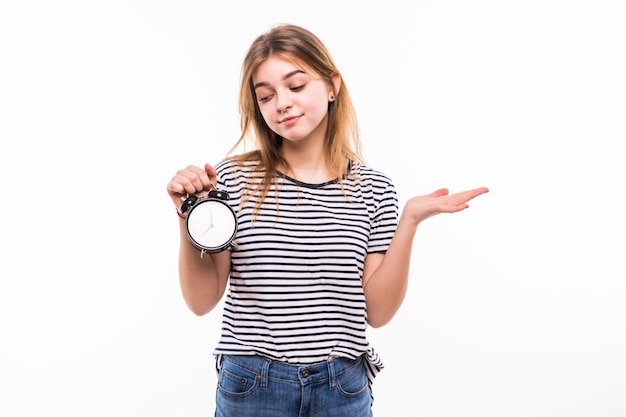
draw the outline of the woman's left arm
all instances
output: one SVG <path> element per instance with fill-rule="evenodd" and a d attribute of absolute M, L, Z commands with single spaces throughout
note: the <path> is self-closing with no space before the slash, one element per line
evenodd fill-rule
<path fill-rule="evenodd" d="M 385 254 L 372 253 L 367 256 L 364 265 L 363 285 L 367 304 L 368 322 L 372 327 L 381 327 L 390 321 L 401 306 L 407 291 L 410 260 L 415 233 L 419 224 L 430 217 L 442 213 L 456 213 L 469 207 L 467 202 L 489 191 L 485 186 L 449 195 L 448 189 L 443 188 L 427 195 L 414 197 L 407 201 L 399 220 L 398 225 L 388 249 Z"/>

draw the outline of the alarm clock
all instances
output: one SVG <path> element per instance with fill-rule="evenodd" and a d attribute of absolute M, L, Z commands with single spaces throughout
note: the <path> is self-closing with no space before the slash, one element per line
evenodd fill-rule
<path fill-rule="evenodd" d="M 179 209 L 182 214 L 187 212 L 186 221 L 186 230 L 189 241 L 202 253 L 214 253 L 223 251 L 229 247 L 237 231 L 237 221 L 236 214 L 227 202 L 230 198 L 228 193 L 215 189 L 210 191 L 206 197 L 197 196 L 193 195 L 186 198 Z"/>

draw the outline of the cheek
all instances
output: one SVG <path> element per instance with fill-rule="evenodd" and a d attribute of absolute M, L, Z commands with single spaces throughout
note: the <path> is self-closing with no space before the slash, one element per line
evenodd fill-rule
<path fill-rule="evenodd" d="M 315 108 L 316 112 L 326 113 L 328 108 L 328 98 L 330 94 L 324 88 L 320 88 L 315 94 L 312 98 L 311 103 L 313 103 L 313 107 Z"/>
<path fill-rule="evenodd" d="M 263 119 L 267 125 L 271 125 L 273 119 L 271 115 L 271 111 L 265 107 L 260 107 L 260 111 L 263 118 Z"/>
<path fill-rule="evenodd" d="M 324 94 L 316 98 L 309 110 L 314 113 L 315 113 L 317 117 L 321 117 L 325 116 L 328 112 L 328 103 L 327 96 Z"/>
<path fill-rule="evenodd" d="M 277 134 L 280 134 L 279 129 L 277 118 L 274 111 L 260 107 L 260 111 L 264 122 L 267 127 L 273 132 Z"/>

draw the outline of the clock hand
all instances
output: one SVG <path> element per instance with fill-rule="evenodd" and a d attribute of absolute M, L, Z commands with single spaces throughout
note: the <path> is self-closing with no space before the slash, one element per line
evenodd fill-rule
<path fill-rule="evenodd" d="M 202 233 L 202 237 L 203 236 L 207 233 L 213 228 L 214 228 L 213 218 L 212 213 L 213 215 L 212 210 L 208 213 L 210 213 L 210 224 L 208 228 Z"/>
<path fill-rule="evenodd" d="M 209 232 L 213 227 L 214 229 L 214 225 L 212 223 L 201 235 L 203 236 Z"/>

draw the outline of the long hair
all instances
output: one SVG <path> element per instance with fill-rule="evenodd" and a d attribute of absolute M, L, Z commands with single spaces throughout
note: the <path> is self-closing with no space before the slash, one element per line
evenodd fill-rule
<path fill-rule="evenodd" d="M 229 153 L 230 154 L 241 145 L 246 148 L 247 141 L 252 140 L 254 144 L 254 149 L 232 157 L 234 161 L 258 161 L 258 169 L 265 173 L 257 191 L 260 197 L 257 201 L 257 209 L 268 193 L 279 165 L 288 166 L 280 151 L 283 139 L 268 127 L 259 108 L 252 79 L 254 73 L 258 66 L 271 56 L 280 56 L 301 64 L 313 71 L 333 88 L 332 76 L 340 74 L 328 50 L 318 37 L 311 32 L 299 26 L 287 24 L 274 27 L 267 32 L 257 37 L 251 45 L 242 64 L 239 103 L 241 135 Z M 335 100 L 328 103 L 328 126 L 324 143 L 325 160 L 328 168 L 340 182 L 346 173 L 348 161 L 363 162 L 358 124 L 355 111 L 342 76 L 339 90 L 334 92 Z"/>

